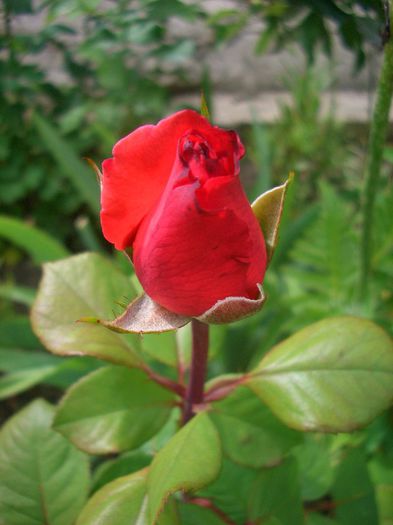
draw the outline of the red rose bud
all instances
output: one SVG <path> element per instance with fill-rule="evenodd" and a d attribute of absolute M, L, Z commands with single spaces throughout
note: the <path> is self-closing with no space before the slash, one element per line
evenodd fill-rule
<path fill-rule="evenodd" d="M 239 181 L 239 161 L 245 152 L 237 133 L 213 126 L 197 112 L 185 109 L 163 120 L 156 125 L 142 126 L 118 142 L 113 149 L 113 158 L 103 161 L 101 224 L 105 238 L 121 250 L 132 247 L 135 271 L 147 295 L 164 308 L 185 316 L 201 316 L 218 302 L 228 298 L 258 299 L 261 295 L 258 286 L 262 283 L 267 263 L 265 244 L 262 232 Z"/>

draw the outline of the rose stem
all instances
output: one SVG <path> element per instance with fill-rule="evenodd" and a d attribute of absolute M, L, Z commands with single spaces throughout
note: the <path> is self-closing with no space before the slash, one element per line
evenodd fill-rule
<path fill-rule="evenodd" d="M 194 319 L 192 321 L 192 353 L 190 371 L 189 382 L 186 391 L 183 408 L 183 415 L 182 420 L 183 424 L 187 423 L 194 415 L 194 405 L 202 403 L 204 398 L 204 386 L 207 364 L 209 341 L 209 329 L 208 325 Z"/>
<path fill-rule="evenodd" d="M 359 288 L 359 295 L 361 299 L 367 299 L 371 272 L 372 248 L 372 235 L 375 197 L 380 178 L 383 154 L 389 123 L 389 115 L 393 90 L 393 37 L 388 30 L 387 41 L 384 47 L 384 56 L 378 84 L 376 100 L 372 118 L 364 183 L 361 249 L 361 261 Z M 390 14 L 391 19 L 393 16 L 393 0 L 385 3 L 385 8 Z"/>

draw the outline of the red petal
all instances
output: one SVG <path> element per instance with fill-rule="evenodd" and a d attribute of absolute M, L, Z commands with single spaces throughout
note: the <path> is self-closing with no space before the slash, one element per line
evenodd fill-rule
<path fill-rule="evenodd" d="M 214 129 L 205 118 L 195 111 L 184 110 L 160 121 L 156 126 L 152 125 L 142 126 L 118 142 L 113 149 L 113 157 L 104 161 L 102 166 L 103 172 L 101 202 L 101 223 L 105 238 L 121 250 L 131 246 L 139 224 L 156 203 L 166 185 L 176 157 L 178 140 L 189 130 L 198 129 L 209 135 Z"/>
<path fill-rule="evenodd" d="M 176 185 L 175 181 L 182 175 L 183 166 L 179 160 L 174 168 L 171 180 L 158 205 L 144 222 L 138 232 L 134 246 L 134 261 L 136 273 L 147 294 L 154 300 L 166 308 L 182 315 L 193 316 L 201 315 L 218 301 L 230 296 L 256 298 L 258 294 L 257 284 L 262 282 L 266 266 L 266 252 L 262 233 L 237 177 L 231 176 L 210 177 L 201 187 L 198 180 L 188 184 Z"/>

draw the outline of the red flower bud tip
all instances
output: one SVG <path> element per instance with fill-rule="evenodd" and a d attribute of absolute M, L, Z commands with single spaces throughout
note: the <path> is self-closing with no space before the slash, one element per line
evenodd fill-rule
<path fill-rule="evenodd" d="M 236 297 L 256 299 L 260 296 L 258 286 L 262 283 L 267 263 L 264 239 L 259 225 L 247 200 L 239 179 L 239 161 L 244 154 L 244 148 L 237 134 L 213 126 L 197 112 L 185 109 L 161 121 L 156 126 L 148 125 L 139 128 L 118 142 L 113 149 L 113 158 L 103 161 L 101 222 L 104 236 L 120 250 L 132 247 L 135 271 L 147 295 L 160 305 L 173 312 L 187 316 L 200 316 L 221 300 Z"/>

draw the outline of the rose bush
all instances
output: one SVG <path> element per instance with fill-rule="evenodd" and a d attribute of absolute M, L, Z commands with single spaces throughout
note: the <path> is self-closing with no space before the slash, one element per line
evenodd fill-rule
<path fill-rule="evenodd" d="M 237 134 L 211 125 L 208 120 L 195 111 L 184 110 L 162 120 L 156 125 L 145 125 L 132 132 L 114 146 L 113 157 L 103 161 L 101 222 L 104 236 L 120 250 L 131 249 L 135 271 L 147 295 L 157 303 L 170 311 L 187 316 L 199 316 L 224 299 L 236 297 L 256 300 L 260 294 L 258 286 L 262 283 L 267 263 L 267 258 L 264 237 L 241 185 L 239 177 L 239 162 L 245 150 Z"/>

